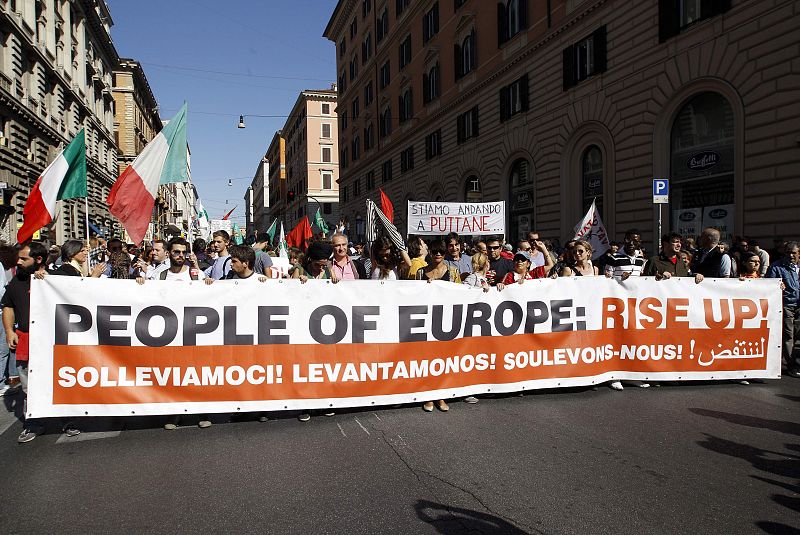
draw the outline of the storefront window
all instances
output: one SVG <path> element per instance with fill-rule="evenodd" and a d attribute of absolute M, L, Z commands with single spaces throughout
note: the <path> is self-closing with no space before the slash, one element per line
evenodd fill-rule
<path fill-rule="evenodd" d="M 677 232 L 685 236 L 697 236 L 704 227 L 714 227 L 720 230 L 723 241 L 729 241 L 733 238 L 734 220 L 734 122 L 733 111 L 728 101 L 718 93 L 706 92 L 693 97 L 681 110 L 676 118 L 671 131 L 671 227 Z"/>
<path fill-rule="evenodd" d="M 512 166 L 509 177 L 509 203 L 507 208 L 509 212 L 509 222 L 507 230 L 507 240 L 515 241 L 533 229 L 534 205 L 534 183 L 528 161 L 524 159 L 517 159 Z"/>
<path fill-rule="evenodd" d="M 596 201 L 596 207 L 602 218 L 603 215 L 603 157 L 600 148 L 595 145 L 591 145 L 584 153 L 582 160 L 582 198 L 583 214 L 587 211 L 591 205 L 593 200 Z"/>

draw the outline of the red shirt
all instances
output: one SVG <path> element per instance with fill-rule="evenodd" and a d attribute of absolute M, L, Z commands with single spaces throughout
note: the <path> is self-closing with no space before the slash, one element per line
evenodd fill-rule
<path fill-rule="evenodd" d="M 538 266 L 525 274 L 525 280 L 531 280 L 536 279 L 547 278 L 547 272 L 543 266 Z M 519 280 L 517 276 L 516 272 L 508 272 L 502 282 L 502 284 L 507 285 L 513 284 Z"/>

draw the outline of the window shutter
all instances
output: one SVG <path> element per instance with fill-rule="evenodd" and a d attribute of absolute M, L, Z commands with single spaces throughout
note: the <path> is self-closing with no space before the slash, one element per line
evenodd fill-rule
<path fill-rule="evenodd" d="M 470 70 L 474 70 L 477 65 L 477 59 L 476 57 L 477 53 L 476 36 L 476 32 L 474 26 L 471 31 L 470 47 L 471 49 L 470 59 L 471 61 Z"/>
<path fill-rule="evenodd" d="M 399 120 L 401 123 L 405 121 L 404 110 L 404 99 L 402 94 L 398 96 L 398 101 L 399 107 L 398 105 L 399 113 Z"/>
<path fill-rule="evenodd" d="M 460 114 L 457 118 L 457 143 L 460 144 L 464 142 L 464 116 Z"/>
<path fill-rule="evenodd" d="M 437 98 L 441 93 L 441 81 L 440 83 L 441 75 L 440 65 L 437 61 L 436 67 L 435 65 L 436 75 L 434 87 L 434 94 Z"/>
<path fill-rule="evenodd" d="M 478 122 L 478 106 L 474 107 L 471 111 L 473 118 L 473 137 L 477 137 L 479 133 Z"/>
<path fill-rule="evenodd" d="M 679 12 L 677 4 L 679 0 L 659 0 L 659 42 L 664 42 L 679 33 Z"/>
<path fill-rule="evenodd" d="M 604 25 L 594 31 L 592 38 L 594 50 L 594 72 L 591 74 L 605 72 L 607 67 L 607 33 L 606 26 Z"/>
<path fill-rule="evenodd" d="M 414 90 L 410 89 L 407 92 L 407 113 L 406 118 L 407 120 L 412 118 L 414 114 L 413 109 L 413 91 Z"/>
<path fill-rule="evenodd" d="M 500 99 L 500 118 L 501 122 L 507 120 L 509 115 L 510 101 L 510 88 L 507 86 L 500 89 L 499 95 Z"/>
<path fill-rule="evenodd" d="M 400 15 L 403 9 L 403 0 L 396 0 L 396 15 Z"/>
<path fill-rule="evenodd" d="M 426 104 L 430 102 L 431 98 L 431 93 L 429 85 L 429 77 L 427 73 L 423 73 L 423 103 Z"/>
<path fill-rule="evenodd" d="M 573 47 L 569 46 L 563 50 L 563 88 L 565 91 L 574 85 L 574 60 Z"/>
<path fill-rule="evenodd" d="M 438 33 L 439 29 L 439 5 L 436 1 L 433 8 L 433 26 L 432 30 L 431 35 Z"/>
<path fill-rule="evenodd" d="M 518 0 L 519 10 L 519 23 L 521 29 L 528 29 L 528 0 Z"/>
<path fill-rule="evenodd" d="M 425 148 L 426 160 L 431 158 L 431 136 L 429 135 L 425 137 Z"/>
<path fill-rule="evenodd" d="M 522 109 L 524 111 L 528 111 L 529 107 L 529 78 L 527 72 L 520 78 L 520 90 Z"/>
<path fill-rule="evenodd" d="M 507 33 L 508 33 L 507 26 L 506 15 L 506 11 L 504 3 L 497 3 L 497 16 L 498 38 L 498 47 L 499 47 L 508 40 Z"/>
<path fill-rule="evenodd" d="M 454 54 L 455 76 L 456 80 L 460 79 L 463 75 L 461 46 L 458 44 L 454 44 Z"/>

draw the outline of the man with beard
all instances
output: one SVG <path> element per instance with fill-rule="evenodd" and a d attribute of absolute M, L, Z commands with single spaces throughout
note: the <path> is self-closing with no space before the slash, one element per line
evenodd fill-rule
<path fill-rule="evenodd" d="M 207 284 L 213 283 L 213 279 L 207 278 L 203 272 L 197 267 L 197 260 L 195 255 L 188 252 L 188 243 L 184 238 L 176 237 L 171 239 L 167 245 L 167 253 L 169 260 L 169 268 L 160 272 L 158 280 L 188 281 L 197 280 L 205 280 Z M 145 277 L 137 277 L 136 281 L 141 285 L 145 282 Z M 187 259 L 191 264 L 187 263 Z"/>
<path fill-rule="evenodd" d="M 45 246 L 39 242 L 31 242 L 19 250 L 16 275 L 10 281 L 0 303 L 3 308 L 2 320 L 9 348 L 16 351 L 17 368 L 21 381 L 23 392 L 27 396 L 28 384 L 29 335 L 30 298 L 31 278 L 37 272 L 41 275 L 45 273 L 48 252 Z M 24 428 L 18 439 L 19 444 L 33 441 L 37 435 L 44 432 L 45 426 L 38 421 L 26 419 Z M 81 432 L 70 424 L 66 424 L 63 432 L 68 436 L 76 436 Z M 27 402 L 23 414 L 27 414 Z"/>

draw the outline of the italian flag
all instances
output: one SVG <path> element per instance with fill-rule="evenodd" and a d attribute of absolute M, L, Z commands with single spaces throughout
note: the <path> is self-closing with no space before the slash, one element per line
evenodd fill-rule
<path fill-rule="evenodd" d="M 87 178 L 85 148 L 85 133 L 83 128 L 70 143 L 44 171 L 38 179 L 28 197 L 23 212 L 23 224 L 18 232 L 17 239 L 18 243 L 24 243 L 31 239 L 34 233 L 51 222 L 55 215 L 57 201 L 87 196 Z"/>
<path fill-rule="evenodd" d="M 146 234 L 157 195 L 159 185 L 171 183 L 188 181 L 186 122 L 187 105 L 185 103 L 176 116 L 171 119 L 153 140 L 148 143 L 142 152 L 125 170 L 116 181 L 109 194 L 107 201 L 110 213 L 120 220 L 134 243 L 140 243 Z"/>

